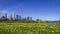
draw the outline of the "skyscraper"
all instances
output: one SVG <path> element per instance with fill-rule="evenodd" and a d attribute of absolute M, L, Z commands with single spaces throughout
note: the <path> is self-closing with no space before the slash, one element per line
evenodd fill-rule
<path fill-rule="evenodd" d="M 30 17 L 30 20 L 32 20 L 32 17 Z"/>
<path fill-rule="evenodd" d="M 12 12 L 11 16 L 14 21 L 15 19 L 15 14 L 16 13 Z"/>
<path fill-rule="evenodd" d="M 7 13 L 5 13 L 5 17 L 7 20 Z"/>
<path fill-rule="evenodd" d="M 32 20 L 32 17 L 27 17 L 28 20 Z"/>
<path fill-rule="evenodd" d="M 21 16 L 20 15 L 16 15 L 16 20 L 21 20 Z"/>
<path fill-rule="evenodd" d="M 29 21 L 29 16 L 27 18 Z"/>

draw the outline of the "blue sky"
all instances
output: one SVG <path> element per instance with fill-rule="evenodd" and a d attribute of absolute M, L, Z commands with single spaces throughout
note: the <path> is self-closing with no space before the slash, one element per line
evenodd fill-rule
<path fill-rule="evenodd" d="M 7 12 L 8 13 L 8 17 L 11 13 L 11 12 L 15 12 L 17 14 L 22 15 L 20 16 L 25 17 L 29 16 L 33 18 L 34 19 L 39 18 L 43 20 L 56 20 L 60 19 L 60 14 L 59 16 L 60 12 L 60 0 L 0 0 L 0 15 L 2 15 L 2 13 Z"/>

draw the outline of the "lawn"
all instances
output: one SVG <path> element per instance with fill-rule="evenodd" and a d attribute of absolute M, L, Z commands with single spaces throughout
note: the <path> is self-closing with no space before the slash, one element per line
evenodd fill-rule
<path fill-rule="evenodd" d="M 60 24 L 55 24 L 43 23 L 0 23 L 0 34 L 60 34 Z"/>

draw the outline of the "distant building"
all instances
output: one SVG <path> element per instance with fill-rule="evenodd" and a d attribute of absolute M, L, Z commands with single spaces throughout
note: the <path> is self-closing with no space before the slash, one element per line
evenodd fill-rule
<path fill-rule="evenodd" d="M 12 13 L 9 17 L 9 20 L 13 20 L 12 15 Z"/>
<path fill-rule="evenodd" d="M 15 20 L 15 13 L 13 11 L 9 17 L 9 20 Z"/>
<path fill-rule="evenodd" d="M 0 17 L 1 19 L 1 15 Z"/>
<path fill-rule="evenodd" d="M 16 20 L 21 20 L 21 16 L 17 15 L 16 16 Z"/>
<path fill-rule="evenodd" d="M 32 20 L 32 17 L 30 17 L 30 20 Z"/>
<path fill-rule="evenodd" d="M 29 21 L 29 16 L 27 18 Z"/>
<path fill-rule="evenodd" d="M 12 12 L 11 17 L 14 21 L 15 19 L 15 14 L 16 13 Z"/>
<path fill-rule="evenodd" d="M 12 13 L 12 17 L 14 21 L 15 19 L 15 13 Z"/>
<path fill-rule="evenodd" d="M 7 20 L 7 13 L 5 13 L 5 17 Z"/>
<path fill-rule="evenodd" d="M 32 17 L 27 17 L 28 20 L 32 20 Z"/>
<path fill-rule="evenodd" d="M 3 13 L 5 14 L 0 18 L 4 19 L 7 19 L 7 13 Z"/>
<path fill-rule="evenodd" d="M 3 19 L 6 19 L 6 17 L 4 16 L 0 17 Z"/>

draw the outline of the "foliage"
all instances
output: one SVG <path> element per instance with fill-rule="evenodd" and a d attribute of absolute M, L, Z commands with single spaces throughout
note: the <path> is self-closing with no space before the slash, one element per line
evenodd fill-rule
<path fill-rule="evenodd" d="M 0 23 L 0 34 L 60 34 L 60 24 L 55 24 L 43 23 Z"/>
<path fill-rule="evenodd" d="M 60 23 L 60 20 L 57 20 L 57 23 Z"/>
<path fill-rule="evenodd" d="M 49 23 L 49 21 L 47 20 L 45 20 L 44 23 Z"/>
<path fill-rule="evenodd" d="M 34 20 L 30 20 L 26 18 L 24 18 L 17 20 L 10 19 L 12 20 L 10 20 L 7 18 L 8 19 L 4 18 L 0 18 L 0 22 L 10 22 L 8 23 L 12 22 L 13 24 L 13 22 L 22 23 L 49 23 L 49 21 L 47 20 L 38 19 Z M 58 20 L 57 23 L 60 23 L 60 20 Z"/>
<path fill-rule="evenodd" d="M 36 19 L 36 23 L 42 23 L 42 20 L 40 19 Z"/>

